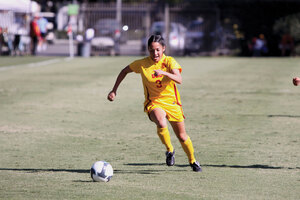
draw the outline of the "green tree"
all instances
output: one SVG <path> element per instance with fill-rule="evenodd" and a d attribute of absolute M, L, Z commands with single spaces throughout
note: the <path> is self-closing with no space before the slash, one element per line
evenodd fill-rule
<path fill-rule="evenodd" d="M 283 17 L 281 18 L 276 21 L 273 27 L 274 32 L 277 34 L 281 35 L 287 33 L 288 33 L 295 39 L 293 40 L 299 41 L 300 39 L 300 13 L 296 13 L 298 14 L 287 15 L 289 16 Z"/>

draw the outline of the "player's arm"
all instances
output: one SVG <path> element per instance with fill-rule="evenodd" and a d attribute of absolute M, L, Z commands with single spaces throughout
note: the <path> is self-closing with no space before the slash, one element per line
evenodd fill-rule
<path fill-rule="evenodd" d="M 111 92 L 110 91 L 107 98 L 109 101 L 113 101 L 115 98 L 117 90 L 120 84 L 126 76 L 127 74 L 132 72 L 132 71 L 129 66 L 126 66 L 119 74 L 117 78 L 113 88 Z"/>
<path fill-rule="evenodd" d="M 163 75 L 168 77 L 172 80 L 179 84 L 183 83 L 182 82 L 182 77 L 180 72 L 179 69 L 173 69 L 172 68 L 171 73 L 163 71 L 164 70 L 154 70 L 156 76 Z"/>

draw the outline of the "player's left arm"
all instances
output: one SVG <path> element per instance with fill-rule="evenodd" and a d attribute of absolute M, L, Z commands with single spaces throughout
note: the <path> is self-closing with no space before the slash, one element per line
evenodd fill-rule
<path fill-rule="evenodd" d="M 183 83 L 182 82 L 182 77 L 179 69 L 171 69 L 171 72 L 167 72 L 159 69 L 158 70 L 154 70 L 156 76 L 163 75 L 168 77 L 172 80 L 179 84 Z"/>

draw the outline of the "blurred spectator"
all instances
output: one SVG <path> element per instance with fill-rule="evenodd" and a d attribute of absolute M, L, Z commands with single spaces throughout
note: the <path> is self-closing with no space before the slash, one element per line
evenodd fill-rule
<path fill-rule="evenodd" d="M 248 44 L 249 52 L 250 50 L 251 55 L 253 55 L 253 49 L 257 39 L 256 37 L 253 37 L 249 43 Z"/>
<path fill-rule="evenodd" d="M 8 50 L 8 54 L 12 54 L 13 53 L 13 49 L 14 31 L 14 13 L 11 11 L 0 11 L 0 25 L 2 28 L 2 44 L 3 46 L 7 46 Z"/>
<path fill-rule="evenodd" d="M 40 17 L 37 22 L 40 30 L 40 37 L 41 35 L 38 45 L 37 50 L 38 52 L 43 51 L 45 51 L 47 47 L 46 44 L 47 28 L 48 20 L 44 17 Z"/>
<path fill-rule="evenodd" d="M 26 30 L 26 25 L 25 20 L 24 20 L 19 20 L 17 24 L 17 28 L 14 41 L 13 44 L 14 51 L 16 55 L 23 55 L 25 48 L 24 39 L 28 33 L 27 28 Z M 25 19 L 26 16 L 24 16 L 23 19 Z"/>
<path fill-rule="evenodd" d="M 11 33 L 10 33 L 8 28 L 4 28 L 3 32 L 3 36 L 4 42 L 7 46 L 8 47 L 9 55 L 12 55 L 13 53 L 13 47 L 14 35 Z"/>
<path fill-rule="evenodd" d="M 253 41 L 253 56 L 257 57 L 260 56 L 266 56 L 268 52 L 267 44 L 265 38 L 264 34 L 260 34 L 258 38 L 254 37 L 252 43 Z"/>
<path fill-rule="evenodd" d="M 18 32 L 15 36 L 13 43 L 13 48 L 15 55 L 20 51 L 19 47 L 21 39 L 21 36 Z"/>
<path fill-rule="evenodd" d="M 89 28 L 86 30 L 85 39 L 88 43 L 89 42 L 93 39 L 95 34 L 95 30 L 93 28 Z"/>
<path fill-rule="evenodd" d="M 2 55 L 2 47 L 4 43 L 3 32 L 2 27 L 0 27 L 0 55 Z"/>
<path fill-rule="evenodd" d="M 279 47 L 281 50 L 281 56 L 289 56 L 293 54 L 294 52 L 294 41 L 291 35 L 287 33 L 283 35 Z"/>
<path fill-rule="evenodd" d="M 263 42 L 263 46 L 261 50 L 262 57 L 263 56 L 267 56 L 269 51 L 267 43 L 267 39 L 266 41 L 265 36 L 264 34 L 260 34 L 259 37 Z"/>
<path fill-rule="evenodd" d="M 30 29 L 31 45 L 31 54 L 34 55 L 36 54 L 36 49 L 41 36 L 40 30 L 38 24 L 38 18 L 36 15 L 31 22 L 30 25 Z"/>

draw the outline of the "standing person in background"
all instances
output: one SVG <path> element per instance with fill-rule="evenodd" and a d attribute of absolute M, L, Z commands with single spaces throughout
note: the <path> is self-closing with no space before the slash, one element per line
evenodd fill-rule
<path fill-rule="evenodd" d="M 0 55 L 2 55 L 2 47 L 4 43 L 4 40 L 2 27 L 0 27 Z"/>
<path fill-rule="evenodd" d="M 2 45 L 8 47 L 8 55 L 14 55 L 13 46 L 14 37 L 15 31 L 14 13 L 11 11 L 0 11 L 0 25 L 2 29 Z M 2 53 L 4 53 L 3 51 Z"/>
<path fill-rule="evenodd" d="M 35 16 L 31 22 L 30 25 L 30 29 L 31 45 L 31 53 L 32 55 L 36 55 L 36 49 L 39 41 L 41 37 L 40 29 L 39 28 L 37 20 L 38 22 L 38 16 Z"/>
<path fill-rule="evenodd" d="M 171 141 L 169 131 L 168 132 L 167 120 L 169 121 L 188 158 L 189 163 L 193 170 L 193 171 L 198 172 L 202 171 L 200 164 L 196 160 L 194 156 L 194 148 L 192 142 L 185 129 L 184 117 L 181 102 L 180 95 L 176 85 L 182 83 L 182 79 L 181 74 L 182 68 L 175 60 L 175 59 L 169 56 L 165 56 L 164 53 L 166 46 L 163 37 L 159 35 L 152 35 L 148 41 L 148 49 L 150 56 L 144 58 L 133 62 L 124 68 L 119 74 L 112 90 L 108 95 L 108 100 L 113 101 L 116 96 L 118 87 L 128 73 L 134 72 L 141 74 L 144 90 L 145 99 L 144 106 L 144 110 L 148 115 L 149 119 L 156 124 L 157 130 L 157 134 L 166 148 L 166 164 L 172 167 L 175 163 L 175 156 L 174 158 L 175 151 Z"/>
<path fill-rule="evenodd" d="M 37 22 L 40 30 L 41 39 L 40 37 L 39 43 L 37 49 L 38 52 L 43 51 L 45 51 L 47 47 L 46 42 L 47 30 L 48 32 L 47 28 L 48 20 L 44 17 L 40 17 Z"/>
<path fill-rule="evenodd" d="M 289 56 L 294 54 L 294 42 L 293 37 L 289 34 L 287 33 L 283 35 L 280 43 L 279 47 L 281 50 L 281 56 Z"/>
<path fill-rule="evenodd" d="M 4 30 L 3 37 L 4 35 L 4 40 L 7 45 L 9 51 L 9 55 L 14 55 L 13 42 L 15 37 L 14 36 L 14 35 L 9 28 L 6 27 Z"/>

